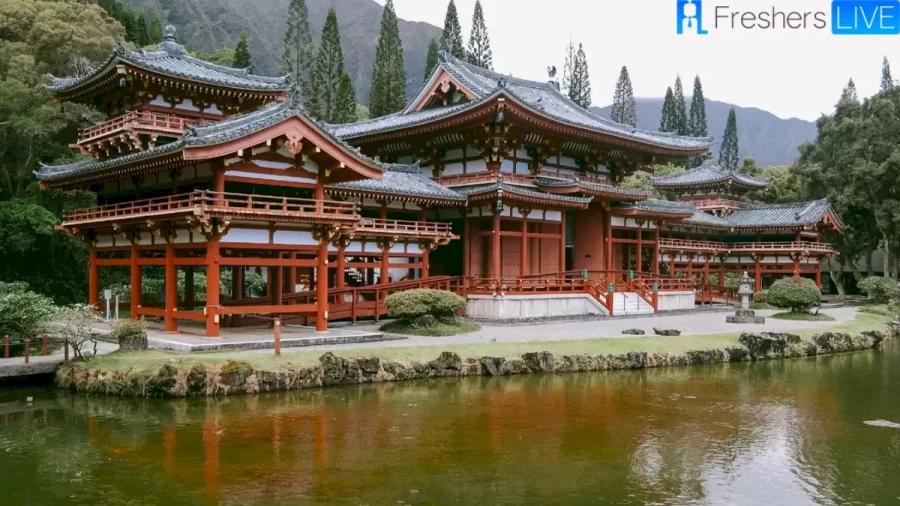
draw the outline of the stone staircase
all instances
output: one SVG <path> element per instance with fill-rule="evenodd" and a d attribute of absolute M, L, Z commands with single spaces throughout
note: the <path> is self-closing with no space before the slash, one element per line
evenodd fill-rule
<path fill-rule="evenodd" d="M 613 302 L 613 316 L 654 315 L 653 307 L 645 301 L 635 292 L 615 292 Z"/>

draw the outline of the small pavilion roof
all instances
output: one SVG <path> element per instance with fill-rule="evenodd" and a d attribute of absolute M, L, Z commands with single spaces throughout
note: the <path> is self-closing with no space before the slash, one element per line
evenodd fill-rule
<path fill-rule="evenodd" d="M 702 227 L 738 229 L 783 228 L 794 228 L 807 227 L 821 222 L 829 215 L 838 229 L 844 228 L 832 211 L 828 198 L 815 201 L 775 204 L 742 203 L 740 209 L 722 217 L 718 217 L 704 211 L 696 211 L 693 216 L 685 220 L 685 224 Z"/>
<path fill-rule="evenodd" d="M 490 101 L 497 97 L 504 96 L 540 115 L 566 124 L 626 140 L 641 142 L 663 148 L 675 150 L 697 151 L 707 149 L 712 143 L 712 137 L 698 138 L 638 129 L 603 118 L 579 106 L 563 95 L 552 84 L 526 80 L 504 75 L 469 64 L 441 51 L 438 66 L 415 100 L 402 112 L 365 122 L 331 126 L 335 135 L 348 138 L 353 138 L 402 129 L 439 120 Z M 473 96 L 470 102 L 432 109 L 417 110 L 418 106 L 444 73 L 448 74 L 465 88 Z"/>
<path fill-rule="evenodd" d="M 559 193 L 571 191 L 573 193 L 582 193 L 596 197 L 614 200 L 623 200 L 630 201 L 645 200 L 653 193 L 650 191 L 624 188 L 588 181 L 583 181 L 579 179 L 561 179 L 549 177 L 537 177 L 534 181 L 535 185 L 551 193 Z"/>
<path fill-rule="evenodd" d="M 546 203 L 562 207 L 579 208 L 586 208 L 591 201 L 592 197 L 561 195 L 543 192 L 536 188 L 522 185 L 506 183 L 501 180 L 493 183 L 459 186 L 452 188 L 457 192 L 467 196 L 470 201 L 490 198 L 495 195 L 508 197 L 512 200 L 520 200 L 537 204 Z"/>
<path fill-rule="evenodd" d="M 104 160 L 87 160 L 61 165 L 49 165 L 41 164 L 35 175 L 41 182 L 51 182 L 88 174 L 101 172 L 142 162 L 146 162 L 169 155 L 179 158 L 180 152 L 188 148 L 218 145 L 244 137 L 266 129 L 293 117 L 297 117 L 317 130 L 341 149 L 368 166 L 383 170 L 386 165 L 361 153 L 358 149 L 331 135 L 322 124 L 306 116 L 297 98 L 292 96 L 289 100 L 272 104 L 256 111 L 203 126 L 189 127 L 181 138 L 172 142 L 142 151 Z"/>
<path fill-rule="evenodd" d="M 210 63 L 187 55 L 184 46 L 174 41 L 174 27 L 166 26 L 166 39 L 158 44 L 156 51 L 145 52 L 139 48 L 135 50 L 128 50 L 120 44 L 106 61 L 92 68 L 81 77 L 53 77 L 51 84 L 45 88 L 56 94 L 70 91 L 92 82 L 111 72 L 116 72 L 116 67 L 121 64 L 132 65 L 147 71 L 205 84 L 218 85 L 237 89 L 259 91 L 285 91 L 290 88 L 285 77 L 269 77 L 252 74 L 247 68 L 239 69 Z"/>
<path fill-rule="evenodd" d="M 650 182 L 654 187 L 662 189 L 682 189 L 724 185 L 728 184 L 749 189 L 758 189 L 769 186 L 769 181 L 724 168 L 712 162 L 708 161 L 698 167 L 679 173 L 670 174 L 665 176 L 651 178 Z"/>
<path fill-rule="evenodd" d="M 466 195 L 444 186 L 422 175 L 417 164 L 410 165 L 386 164 L 382 179 L 367 179 L 331 184 L 326 187 L 326 191 L 331 194 L 342 195 L 364 195 L 376 197 L 381 194 L 395 201 L 399 197 L 408 197 L 408 200 L 424 200 L 453 205 L 464 205 L 467 200 Z"/>
<path fill-rule="evenodd" d="M 685 218 L 692 215 L 695 211 L 695 207 L 691 204 L 682 202 L 676 202 L 657 199 L 648 199 L 630 203 L 614 203 L 611 209 L 618 209 L 623 211 L 628 214 L 637 214 L 668 215 L 674 218 Z"/>

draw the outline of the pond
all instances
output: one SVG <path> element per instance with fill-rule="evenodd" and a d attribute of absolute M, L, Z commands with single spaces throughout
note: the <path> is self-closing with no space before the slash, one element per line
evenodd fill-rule
<path fill-rule="evenodd" d="M 85 397 L 49 389 L 0 388 L 0 479 L 4 505 L 65 504 L 599 504 L 899 504 L 900 498 L 900 345 L 896 340 L 881 351 L 772 362 L 620 372 L 423 381 L 214 399 L 158 400 Z"/>

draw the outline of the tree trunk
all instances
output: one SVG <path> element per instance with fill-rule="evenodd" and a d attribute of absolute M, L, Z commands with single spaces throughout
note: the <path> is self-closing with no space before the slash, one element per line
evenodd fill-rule
<path fill-rule="evenodd" d="M 838 300 L 843 302 L 846 298 L 846 294 L 843 282 L 843 263 L 838 262 L 838 270 L 835 270 L 834 265 L 831 258 L 828 258 L 829 274 L 836 287 L 838 294 Z"/>
<path fill-rule="evenodd" d="M 890 277 L 890 249 L 889 240 L 887 234 L 883 233 L 883 255 L 884 253 L 883 262 L 883 277 Z"/>
<path fill-rule="evenodd" d="M 869 277 L 874 276 L 873 255 L 874 251 L 870 250 L 866 255 L 866 260 L 867 276 Z"/>
<path fill-rule="evenodd" d="M 858 283 L 863 280 L 863 278 L 862 274 L 857 267 L 856 262 L 852 262 L 849 264 L 851 268 L 851 272 L 856 282 Z"/>
<path fill-rule="evenodd" d="M 892 255 L 891 262 L 891 278 L 895 280 L 898 279 L 898 259 L 897 255 Z"/>

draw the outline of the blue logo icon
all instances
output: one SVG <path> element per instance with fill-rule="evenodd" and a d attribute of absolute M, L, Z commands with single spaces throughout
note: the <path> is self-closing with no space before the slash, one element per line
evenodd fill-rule
<path fill-rule="evenodd" d="M 838 35 L 893 35 L 900 34 L 900 0 L 832 0 L 831 12 L 832 16 L 832 33 Z"/>
<path fill-rule="evenodd" d="M 703 35 L 707 34 L 707 30 L 703 29 L 702 18 L 702 0 L 677 0 L 677 11 L 676 15 L 677 21 L 677 34 L 692 34 Z"/>

